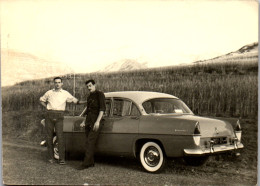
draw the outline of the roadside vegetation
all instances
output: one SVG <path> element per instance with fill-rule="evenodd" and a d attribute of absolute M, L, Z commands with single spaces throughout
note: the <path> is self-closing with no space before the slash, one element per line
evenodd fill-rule
<path fill-rule="evenodd" d="M 199 63 L 195 65 L 189 66 L 168 67 L 144 70 L 140 70 L 125 72 L 103 73 L 77 74 L 75 76 L 76 83 L 75 96 L 84 100 L 87 93 L 84 82 L 90 78 L 95 79 L 98 83 L 99 88 L 105 92 L 114 91 L 125 91 L 129 90 L 152 91 L 167 93 L 177 96 L 185 102 L 196 114 L 203 115 L 255 118 L 257 117 L 258 107 L 257 91 L 258 89 L 257 79 L 258 75 L 258 58 L 247 58 L 251 60 L 242 62 L 235 62 L 231 61 L 226 63 Z M 52 78 L 39 80 L 22 82 L 14 86 L 2 88 L 2 105 L 3 111 L 36 110 L 40 110 L 39 99 L 46 91 L 53 87 Z M 73 94 L 74 77 L 73 74 L 64 75 L 64 88 Z M 74 109 L 74 106 L 70 105 L 66 108 L 70 111 Z"/>

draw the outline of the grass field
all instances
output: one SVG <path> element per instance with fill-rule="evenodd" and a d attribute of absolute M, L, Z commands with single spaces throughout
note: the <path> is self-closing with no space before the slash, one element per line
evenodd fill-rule
<path fill-rule="evenodd" d="M 176 96 L 183 100 L 196 114 L 203 115 L 240 117 L 247 118 L 256 118 L 258 110 L 258 96 L 257 92 L 258 88 L 258 63 L 257 58 L 248 58 L 248 61 L 240 62 L 236 62 L 199 64 L 190 66 L 168 67 L 153 69 L 124 72 L 104 73 L 75 74 L 76 83 L 75 96 L 80 99 L 86 99 L 87 91 L 84 84 L 86 79 L 92 78 L 96 80 L 98 84 L 98 88 L 105 92 L 112 91 L 116 91 L 137 90 L 162 92 L 171 94 Z M 29 110 L 42 109 L 39 105 L 39 97 L 43 95 L 46 91 L 53 87 L 52 78 L 39 80 L 22 82 L 14 86 L 2 88 L 2 107 L 4 111 L 23 110 Z M 73 74 L 64 75 L 64 88 L 73 94 Z M 73 107 L 69 105 L 67 109 L 72 111 Z"/>

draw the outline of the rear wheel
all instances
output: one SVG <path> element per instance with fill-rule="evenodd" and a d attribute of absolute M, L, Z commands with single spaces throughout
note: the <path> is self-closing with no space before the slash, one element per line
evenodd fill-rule
<path fill-rule="evenodd" d="M 153 142 L 146 142 L 141 148 L 141 150 L 139 156 L 141 163 L 144 169 L 149 172 L 154 173 L 158 173 L 163 170 L 163 169 L 165 165 L 165 157 L 163 152 L 161 148 L 157 143 Z"/>
<path fill-rule="evenodd" d="M 53 142 L 54 154 L 54 158 L 58 160 L 59 158 L 58 145 L 57 136 L 54 136 L 53 138 Z"/>
<path fill-rule="evenodd" d="M 209 156 L 194 157 L 190 157 L 186 156 L 187 157 L 184 157 L 185 162 L 189 165 L 194 166 L 200 166 L 202 165 L 208 160 Z"/>

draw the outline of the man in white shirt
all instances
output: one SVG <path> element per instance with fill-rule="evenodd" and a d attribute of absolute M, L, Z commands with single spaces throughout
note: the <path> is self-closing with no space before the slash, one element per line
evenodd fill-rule
<path fill-rule="evenodd" d="M 67 91 L 62 89 L 62 84 L 63 86 L 62 79 L 59 77 L 55 77 L 53 81 L 54 81 L 54 89 L 48 91 L 41 97 L 40 98 L 40 102 L 47 110 L 46 116 L 45 119 L 45 125 L 47 136 L 47 144 L 49 160 L 47 160 L 51 163 L 55 163 L 54 156 L 53 142 L 54 128 L 55 128 L 56 133 L 58 142 L 59 160 L 59 164 L 63 165 L 66 164 L 65 161 L 65 150 L 63 136 L 63 125 L 64 113 L 66 106 L 66 102 L 72 102 L 76 104 L 83 104 L 87 102 L 83 101 L 80 101 L 74 97 Z"/>

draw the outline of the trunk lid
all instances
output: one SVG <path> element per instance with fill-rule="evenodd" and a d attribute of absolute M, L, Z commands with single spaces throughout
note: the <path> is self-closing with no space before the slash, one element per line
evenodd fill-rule
<path fill-rule="evenodd" d="M 233 129 L 230 123 L 229 122 L 217 119 L 210 118 L 197 116 L 193 115 L 164 115 L 164 117 L 169 118 L 173 118 L 181 120 L 198 121 L 200 126 L 201 136 L 202 137 L 212 137 L 229 136 L 233 134 Z"/>

